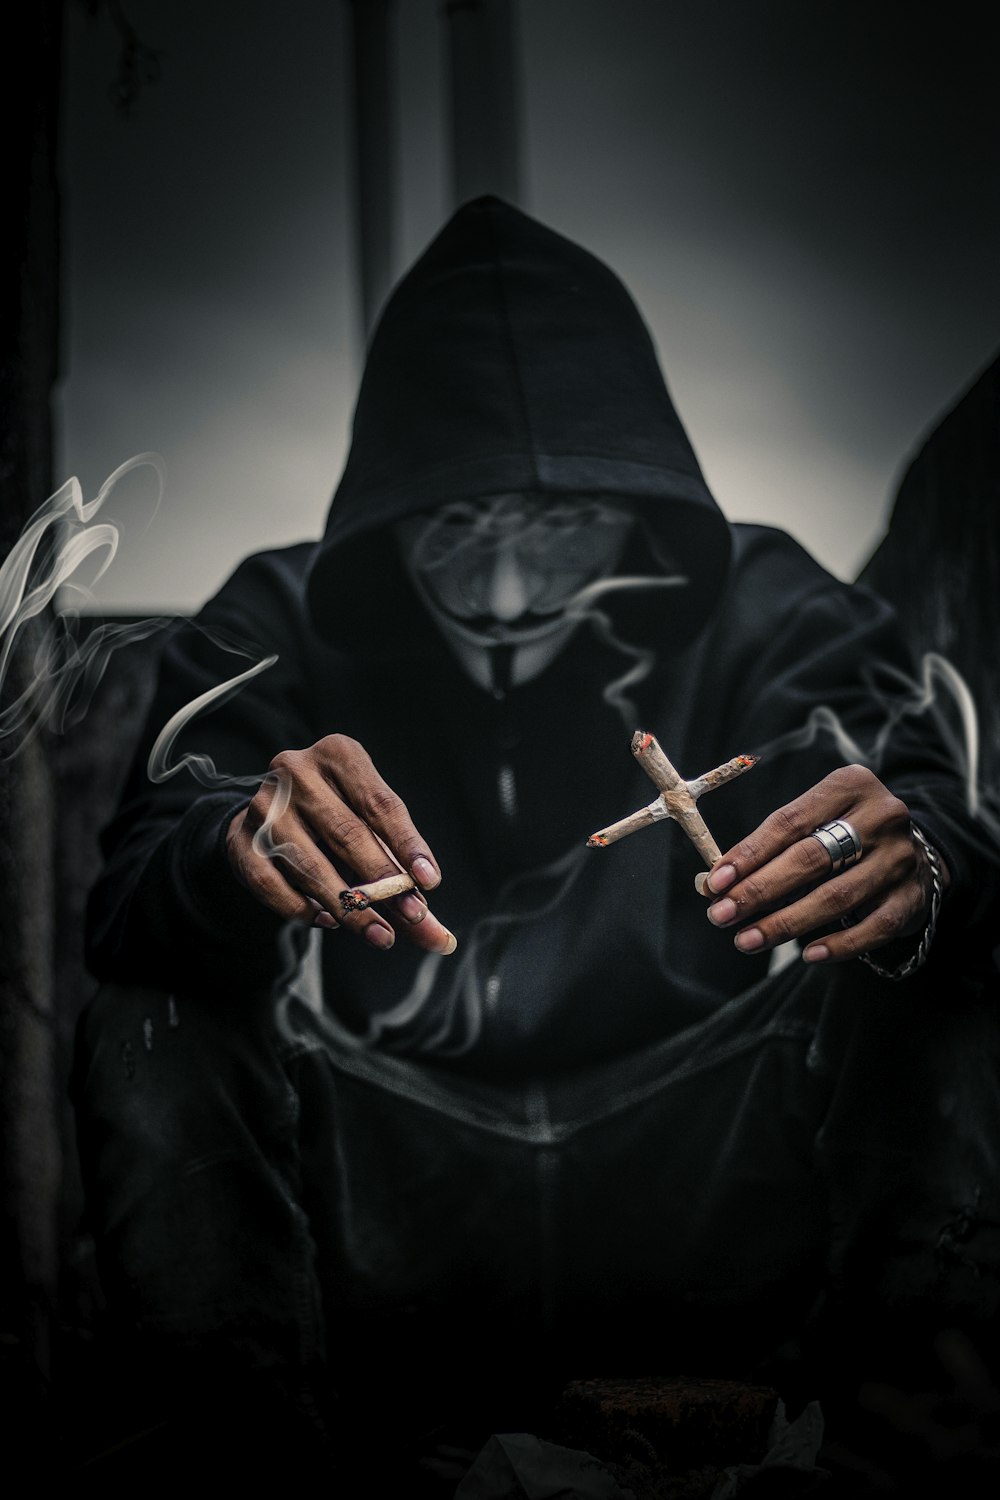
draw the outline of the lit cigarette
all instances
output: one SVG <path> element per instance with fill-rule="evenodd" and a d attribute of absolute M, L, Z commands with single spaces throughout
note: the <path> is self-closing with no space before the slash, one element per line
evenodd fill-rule
<path fill-rule="evenodd" d="M 587 841 L 588 847 L 603 848 L 657 821 L 670 818 L 680 825 L 695 848 L 710 867 L 721 857 L 719 848 L 697 809 L 696 802 L 701 795 L 742 775 L 756 764 L 758 757 L 741 755 L 689 782 L 680 777 L 654 735 L 638 730 L 633 737 L 631 748 L 634 756 L 661 792 L 654 802 L 590 836 Z M 696 886 L 702 894 L 707 875 L 703 873 L 696 877 Z"/>
<path fill-rule="evenodd" d="M 339 898 L 344 912 L 357 912 L 365 910 L 374 902 L 386 900 L 415 889 L 415 881 L 408 873 L 402 872 L 397 874 L 340 892 Z"/>

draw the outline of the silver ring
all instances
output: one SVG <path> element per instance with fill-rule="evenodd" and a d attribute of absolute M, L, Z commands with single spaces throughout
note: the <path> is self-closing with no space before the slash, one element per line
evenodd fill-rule
<path fill-rule="evenodd" d="M 845 820 L 836 820 L 816 828 L 809 836 L 821 843 L 831 860 L 831 876 L 841 873 L 844 869 L 857 862 L 863 851 L 861 839 L 852 825 Z"/>

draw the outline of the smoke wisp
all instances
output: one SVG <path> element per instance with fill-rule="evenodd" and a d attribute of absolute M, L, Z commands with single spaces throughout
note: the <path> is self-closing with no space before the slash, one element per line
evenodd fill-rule
<path fill-rule="evenodd" d="M 80 604 L 92 604 L 92 587 L 112 565 L 120 543 L 120 528 L 114 521 L 96 518 L 122 478 L 137 468 L 151 468 L 157 480 L 156 507 L 162 497 L 166 475 L 161 457 L 145 452 L 126 461 L 107 478 L 93 501 L 85 501 L 78 478 L 71 478 L 36 510 L 0 568 L 0 693 L 18 676 L 14 697 L 0 709 L 0 757 L 10 760 L 43 728 L 60 734 L 82 719 L 115 650 L 155 634 L 171 623 L 169 617 L 94 626 L 81 638 L 79 610 L 65 608 L 50 618 L 30 646 L 25 646 L 30 623 L 48 615 L 59 591 L 68 590 Z M 84 586 L 76 575 L 89 559 L 97 566 L 90 586 Z M 13 672 L 19 650 L 33 650 L 30 662 L 19 662 L 20 672 Z"/>
<path fill-rule="evenodd" d="M 122 540 L 119 524 L 99 514 L 123 478 L 137 469 L 149 468 L 157 481 L 152 513 L 159 507 L 165 488 L 165 466 L 159 454 L 141 452 L 110 473 L 93 500 L 85 501 L 79 479 L 71 477 L 33 513 L 0 569 L 0 693 L 13 679 L 19 651 L 30 650 L 30 659 L 21 662 L 16 695 L 0 709 L 0 758 L 10 760 L 42 730 L 62 734 L 83 719 L 115 652 L 178 624 L 171 616 L 83 626 L 80 609 L 94 604 L 93 587 L 112 565 Z M 161 782 L 183 770 L 207 788 L 256 786 L 269 781 L 275 788 L 266 819 L 253 840 L 256 853 L 294 863 L 294 850 L 275 842 L 270 831 L 287 809 L 292 791 L 285 778 L 271 771 L 250 777 L 235 777 L 217 769 L 209 755 L 190 751 L 171 761 L 174 743 L 184 728 L 206 709 L 225 701 L 278 660 L 274 654 L 253 660 L 253 653 L 192 621 L 185 627 L 199 629 L 223 650 L 251 658 L 252 665 L 191 701 L 170 718 L 156 738 L 146 765 L 150 781 Z M 28 644 L 29 623 L 50 616 L 40 634 Z M 93 559 L 90 584 L 81 582 L 80 569 Z M 76 607 L 57 607 L 68 593 Z"/>
<path fill-rule="evenodd" d="M 836 712 L 827 705 L 817 705 L 800 728 L 788 732 L 759 747 L 757 754 L 770 758 L 810 746 L 820 734 L 830 735 L 844 761 L 863 763 L 879 775 L 896 735 L 909 720 L 930 716 L 935 734 L 962 783 L 967 810 L 994 841 L 1000 840 L 1000 821 L 994 790 L 980 786 L 980 729 L 975 697 L 961 673 L 945 656 L 930 651 L 921 658 L 919 678 L 913 678 L 898 668 L 882 663 L 886 686 L 879 685 L 872 672 L 867 675 L 867 691 L 878 701 L 884 718 L 871 744 L 862 744 L 850 733 Z"/>

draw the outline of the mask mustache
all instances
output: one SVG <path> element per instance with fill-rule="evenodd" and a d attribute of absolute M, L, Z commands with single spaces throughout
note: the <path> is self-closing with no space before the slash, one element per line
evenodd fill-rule
<path fill-rule="evenodd" d="M 527 611 L 510 620 L 500 620 L 490 614 L 463 616 L 440 607 L 442 615 L 458 627 L 486 638 L 523 635 L 560 623 L 568 617 L 564 606 L 549 613 Z"/>

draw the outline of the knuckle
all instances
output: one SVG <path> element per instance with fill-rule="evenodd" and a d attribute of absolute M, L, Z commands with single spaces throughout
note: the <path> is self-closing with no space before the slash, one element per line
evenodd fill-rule
<path fill-rule="evenodd" d="M 737 891 L 728 893 L 736 903 L 738 907 L 751 906 L 766 904 L 767 898 L 767 892 L 763 883 L 751 875 L 742 881 Z"/>
<path fill-rule="evenodd" d="M 888 791 L 886 795 L 885 816 L 887 821 L 893 823 L 901 825 L 908 830 L 910 822 L 910 812 L 908 806 L 903 800 Z"/>
<path fill-rule="evenodd" d="M 337 816 L 331 817 L 324 832 L 325 840 L 333 847 L 350 858 L 364 840 L 364 826 L 351 811 L 345 811 Z"/>
<path fill-rule="evenodd" d="M 912 843 L 899 842 L 892 849 L 890 861 L 890 874 L 895 884 L 901 884 L 919 878 L 920 870 L 920 863 L 917 850 Z"/>
<path fill-rule="evenodd" d="M 782 911 L 771 914 L 764 923 L 759 924 L 768 944 L 773 945 L 780 945 L 795 935 L 791 924 L 786 914 Z"/>
<path fill-rule="evenodd" d="M 406 808 L 400 797 L 387 786 L 382 785 L 369 789 L 363 796 L 362 805 L 365 816 L 369 819 L 384 820 L 393 819 L 406 815 Z"/>
<path fill-rule="evenodd" d="M 341 849 L 349 849 L 357 842 L 359 830 L 356 818 L 352 814 L 346 813 L 332 818 L 327 827 L 326 833 L 331 844 Z"/>
<path fill-rule="evenodd" d="M 321 882 L 322 868 L 318 858 L 312 850 L 296 846 L 285 858 L 289 868 L 293 871 L 295 880 L 309 886 L 315 886 Z"/>
<path fill-rule="evenodd" d="M 266 781 L 257 791 L 248 804 L 242 830 L 252 834 L 261 826 L 267 815 L 273 793 L 271 786 Z"/>
<path fill-rule="evenodd" d="M 732 862 L 738 870 L 748 866 L 752 867 L 762 862 L 763 852 L 763 847 L 760 841 L 754 836 L 749 836 L 740 843 L 735 850 Z"/>
<path fill-rule="evenodd" d="M 889 941 L 897 934 L 900 924 L 899 916 L 890 907 L 883 905 L 872 914 L 871 925 L 877 938 L 881 941 Z"/>
<path fill-rule="evenodd" d="M 827 782 L 835 787 L 850 791 L 854 794 L 866 795 L 881 784 L 869 766 L 859 762 L 853 762 L 835 769 L 828 777 Z"/>
<path fill-rule="evenodd" d="M 362 748 L 358 742 L 349 736 L 339 733 L 333 733 L 320 739 L 312 748 L 319 753 L 326 759 L 336 762 L 345 762 L 357 757 L 359 752 L 364 753 Z"/>
<path fill-rule="evenodd" d="M 772 825 L 777 832 L 786 839 L 796 840 L 805 832 L 809 830 L 805 827 L 808 821 L 801 812 L 791 805 L 786 805 L 776 810 L 772 815 Z"/>
<path fill-rule="evenodd" d="M 302 760 L 302 752 L 293 750 L 282 750 L 271 759 L 269 770 L 279 776 L 285 775 L 293 778 L 300 768 Z"/>
<path fill-rule="evenodd" d="M 830 880 L 817 888 L 812 895 L 824 920 L 840 918 L 853 905 L 849 892 L 835 880 Z"/>
<path fill-rule="evenodd" d="M 852 926 L 846 928 L 837 935 L 837 942 L 847 955 L 856 957 L 867 949 L 868 944 L 860 939 L 856 928 Z"/>

